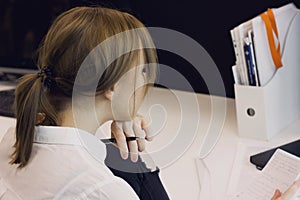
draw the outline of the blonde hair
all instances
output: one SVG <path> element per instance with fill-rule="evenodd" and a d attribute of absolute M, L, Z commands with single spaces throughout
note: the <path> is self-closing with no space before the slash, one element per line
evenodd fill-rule
<path fill-rule="evenodd" d="M 130 14 L 111 9 L 98 7 L 76 7 L 61 14 L 53 23 L 45 37 L 38 52 L 38 61 L 37 65 L 40 69 L 45 66 L 51 71 L 51 75 L 31 74 L 26 75 L 20 79 L 15 92 L 15 100 L 14 105 L 17 122 L 16 127 L 16 135 L 15 150 L 12 156 L 11 164 L 19 164 L 19 168 L 26 166 L 31 154 L 34 137 L 34 131 L 36 124 L 36 118 L 38 113 L 45 113 L 45 120 L 40 125 L 46 125 L 57 126 L 60 124 L 59 113 L 64 110 L 66 103 L 71 100 L 75 80 L 79 69 L 84 60 L 95 47 L 108 38 L 125 31 L 136 29 L 145 27 L 142 23 Z M 132 66 L 132 61 L 140 55 L 141 50 L 137 50 L 131 51 L 119 57 L 111 63 L 106 63 L 106 56 L 121 49 L 123 45 L 133 45 L 138 42 L 145 46 L 149 43 L 153 46 L 151 38 L 146 29 L 138 34 L 128 34 L 122 39 L 122 44 L 108 45 L 102 55 L 99 55 L 100 62 L 103 72 L 96 88 L 97 94 L 102 93 L 112 87 Z M 156 63 L 157 60 L 155 48 L 146 48 L 142 50 L 146 63 Z M 149 78 L 155 77 L 156 69 L 149 68 Z M 51 87 L 45 87 L 44 83 L 51 77 Z"/>

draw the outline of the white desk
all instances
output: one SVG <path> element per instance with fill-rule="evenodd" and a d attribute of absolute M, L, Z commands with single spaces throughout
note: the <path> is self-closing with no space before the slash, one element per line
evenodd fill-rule
<path fill-rule="evenodd" d="M 171 199 L 178 200 L 186 199 L 221 200 L 229 198 L 228 191 L 229 187 L 229 183 L 235 182 L 231 180 L 233 166 L 238 148 L 242 144 L 268 149 L 300 138 L 300 119 L 294 123 L 285 130 L 270 141 L 259 141 L 248 139 L 238 138 L 235 105 L 234 99 L 226 98 L 227 111 L 224 125 L 221 130 L 221 136 L 212 152 L 207 157 L 203 159 L 204 166 L 197 167 L 196 161 L 200 151 L 202 142 L 205 134 L 210 125 L 210 121 L 212 116 L 211 100 L 209 95 L 196 94 L 199 104 L 199 108 L 201 117 L 196 136 L 186 151 L 178 159 L 166 166 L 162 160 L 167 155 L 163 155 L 161 159 L 159 154 L 152 157 L 161 168 L 161 177 L 169 194 Z M 177 102 L 171 98 L 175 95 L 181 99 L 187 99 L 194 94 L 186 92 L 177 91 L 173 94 L 162 89 L 156 89 L 150 97 L 148 101 L 155 104 L 159 102 L 167 109 L 169 124 L 167 121 L 165 126 L 155 140 L 148 144 L 147 148 L 150 153 L 162 148 L 176 137 L 175 131 L 179 120 L 175 116 L 180 116 L 180 109 L 176 106 Z M 237 180 L 240 185 L 247 185 L 259 171 L 249 161 L 249 157 L 247 157 L 237 164 L 244 168 L 248 171 L 241 171 L 240 177 L 248 177 L 243 180 Z M 191 119 L 197 115 L 196 109 L 192 107 L 187 106 L 188 111 Z M 194 130 L 187 128 L 184 134 L 191 134 Z M 257 153 L 257 148 L 252 150 L 252 154 Z M 222 97 L 217 97 L 221 101 L 225 99 Z M 154 116 L 159 118 L 160 112 Z M 222 113 L 215 112 L 221 116 Z M 200 181 L 199 177 L 203 178 Z M 162 167 L 160 163 L 163 163 Z M 199 168 L 200 174 L 198 172 Z"/>
<path fill-rule="evenodd" d="M 200 198 L 206 200 L 220 200 L 225 199 L 228 191 L 228 186 L 239 141 L 244 141 L 238 138 L 235 110 L 234 99 L 224 99 L 223 97 L 217 97 L 220 101 L 226 100 L 227 111 L 224 125 L 221 132 L 221 136 L 212 152 L 203 160 L 209 171 L 205 170 L 204 168 L 200 167 L 201 174 L 198 173 L 198 169 L 196 165 L 196 159 L 199 154 L 201 145 L 206 132 L 209 127 L 212 112 L 210 98 L 208 95 L 197 94 L 197 100 L 199 101 L 200 119 L 200 123 L 196 130 L 196 134 L 192 141 L 189 141 L 189 145 L 180 155 L 174 156 L 173 152 L 176 152 L 176 148 L 172 153 L 168 148 L 168 145 L 172 145 L 179 133 L 184 131 L 189 139 L 194 132 L 192 124 L 187 124 L 187 128 L 178 132 L 177 131 L 181 125 L 180 112 L 180 108 L 175 96 L 180 97 L 181 101 L 189 105 L 188 101 L 192 94 L 187 92 L 175 91 L 172 93 L 165 90 L 156 88 L 151 95 L 141 110 L 142 113 L 146 111 L 150 105 L 161 104 L 164 108 L 160 106 L 154 106 L 151 113 L 156 130 L 160 129 L 160 132 L 152 142 L 147 144 L 147 150 L 153 157 L 161 169 L 161 178 L 171 199 L 178 200 L 187 199 L 192 200 Z M 281 134 L 277 136 L 269 142 L 263 142 L 247 140 L 245 141 L 255 144 L 264 144 L 268 146 L 275 146 L 300 138 L 300 120 L 292 125 Z M 0 117 L 0 133 L 2 133 L 15 122 L 13 118 Z M 199 114 L 193 106 L 184 107 L 189 114 L 190 123 L 193 123 L 193 119 Z M 247 172 L 250 176 L 255 174 L 258 170 L 254 169 Z M 1 84 L 0 89 L 8 89 L 12 86 Z M 246 184 L 250 181 L 251 177 L 242 181 L 240 184 Z M 200 190 L 200 184 L 199 175 L 203 178 L 202 183 L 202 190 Z M 244 164 L 251 166 L 248 161 Z M 169 159 L 173 162 L 164 162 Z M 182 141 L 186 146 L 186 141 Z M 179 143 L 178 148 L 182 148 Z M 168 153 L 163 150 L 168 149 Z"/>

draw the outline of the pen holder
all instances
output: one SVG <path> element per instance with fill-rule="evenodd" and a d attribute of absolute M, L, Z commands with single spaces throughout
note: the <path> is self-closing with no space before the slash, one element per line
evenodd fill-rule
<path fill-rule="evenodd" d="M 235 91 L 237 119 L 239 136 L 249 138 L 264 140 L 268 140 L 275 135 L 281 132 L 285 128 L 297 119 L 299 118 L 300 114 L 300 39 L 300 15 L 297 15 L 293 21 L 287 36 L 286 43 L 284 49 L 284 53 L 282 57 L 283 63 L 283 67 L 279 68 L 269 82 L 264 87 L 259 87 L 239 85 L 235 84 L 234 87 Z"/>

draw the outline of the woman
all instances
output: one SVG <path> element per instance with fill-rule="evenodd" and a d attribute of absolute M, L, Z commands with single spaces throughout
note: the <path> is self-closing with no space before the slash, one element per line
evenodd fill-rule
<path fill-rule="evenodd" d="M 61 14 L 53 23 L 43 42 L 39 51 L 38 65 L 40 69 L 40 73 L 25 75 L 20 81 L 16 89 L 15 109 L 17 122 L 15 129 L 10 129 L 6 134 L 0 144 L 0 198 L 7 199 L 139 199 L 126 182 L 114 176 L 104 163 L 106 152 L 105 146 L 94 135 L 99 126 L 108 120 L 123 121 L 132 121 L 147 91 L 147 84 L 152 82 L 155 77 L 156 69 L 155 65 L 151 67 L 147 63 L 156 63 L 156 56 L 150 36 L 137 19 L 128 14 L 105 8 L 98 8 L 78 7 Z M 116 140 L 120 148 L 122 157 L 126 158 L 127 147 L 124 135 Z M 134 143 L 128 142 L 130 149 L 134 149 Z M 126 137 L 134 134 L 125 131 Z M 277 191 L 274 198 L 281 196 Z M 133 161 L 137 160 L 136 156 L 132 155 Z"/>
<path fill-rule="evenodd" d="M 109 120 L 122 121 L 132 120 L 147 90 L 147 84 L 155 77 L 156 69 L 143 64 L 156 62 L 156 56 L 155 49 L 140 49 L 145 46 L 153 45 L 150 37 L 142 23 L 129 14 L 110 9 L 95 7 L 77 7 L 63 13 L 52 24 L 39 50 L 38 64 L 40 72 L 22 77 L 16 89 L 15 108 L 17 122 L 15 130 L 11 129 L 5 135 L 0 145 L 0 196 L 4 199 L 110 199 L 138 199 L 138 197 L 128 184 L 121 179 L 114 176 L 104 163 L 106 152 L 105 145 L 93 135 L 101 124 Z M 109 38 L 119 34 L 119 38 L 114 37 L 108 44 Z M 125 141 L 117 140 L 119 146 Z M 94 102 L 94 106 L 90 107 L 89 101 Z M 132 155 L 134 162 L 138 156 Z M 127 149 L 122 149 L 125 153 L 125 159 Z M 129 96 L 125 93 L 134 94 Z M 138 29 L 139 31 L 128 31 Z M 110 63 L 108 58 L 112 58 Z"/>

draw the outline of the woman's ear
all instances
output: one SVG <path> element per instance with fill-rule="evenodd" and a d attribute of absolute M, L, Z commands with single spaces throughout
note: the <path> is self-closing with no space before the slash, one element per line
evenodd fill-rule
<path fill-rule="evenodd" d="M 112 97 L 114 92 L 114 88 L 113 87 L 109 89 L 104 92 L 104 97 L 109 100 L 112 101 Z"/>

